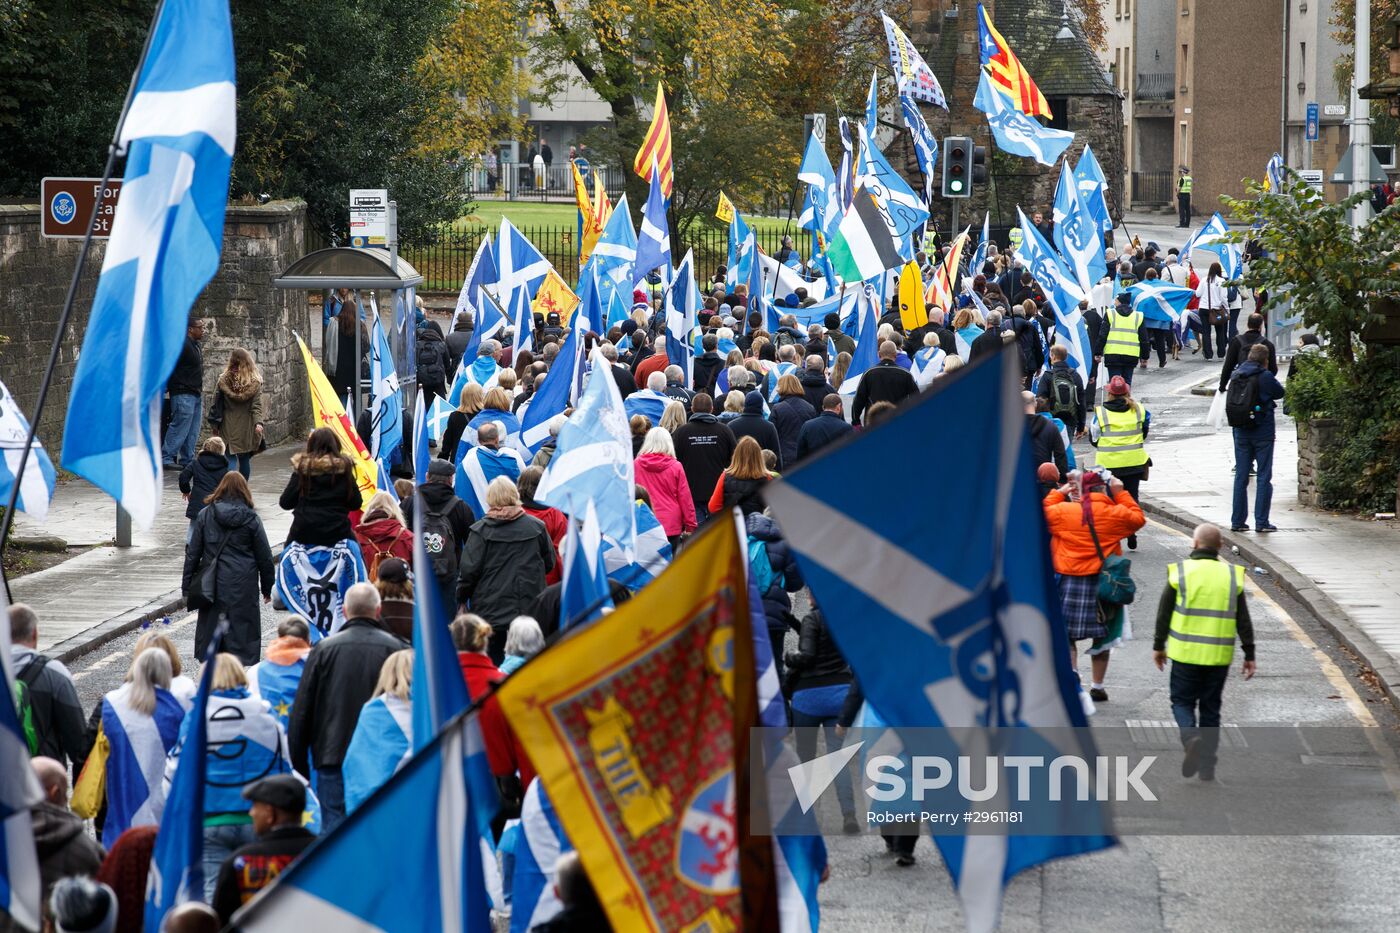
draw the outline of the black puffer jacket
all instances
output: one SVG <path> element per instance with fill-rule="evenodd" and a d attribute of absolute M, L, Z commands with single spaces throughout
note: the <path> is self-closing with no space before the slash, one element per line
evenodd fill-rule
<path fill-rule="evenodd" d="M 820 611 L 814 610 L 802 620 L 799 632 L 799 643 L 797 651 L 787 653 L 785 660 L 789 675 L 787 687 L 790 693 L 800 690 L 851 683 L 852 677 L 850 668 L 833 639 Z"/>
<path fill-rule="evenodd" d="M 210 496 L 228 471 L 228 462 L 227 457 L 207 452 L 201 452 L 182 469 L 179 479 L 179 486 L 181 493 L 189 496 L 185 515 L 193 520 L 205 506 L 205 499 Z"/>
<path fill-rule="evenodd" d="M 310 457 L 303 451 L 292 456 L 293 472 L 279 499 L 280 508 L 295 512 L 286 540 L 299 542 L 309 546 L 331 546 L 353 535 L 348 513 L 361 507 L 362 497 L 353 475 L 353 467 L 348 458 L 325 456 Z"/>
<path fill-rule="evenodd" d="M 815 412 L 821 412 L 826 395 L 837 393 L 836 388 L 831 385 L 824 374 L 808 370 L 803 370 L 798 377 L 803 387 L 805 398 Z"/>
<path fill-rule="evenodd" d="M 438 331 L 430 327 L 419 327 L 416 332 L 416 346 L 417 372 L 420 385 L 431 387 L 444 387 L 450 368 L 450 353 L 443 337 Z"/>
<path fill-rule="evenodd" d="M 762 593 L 764 611 L 770 632 L 784 631 L 789 627 L 797 628 L 797 621 L 792 615 L 789 593 L 799 591 L 805 585 L 801 572 L 777 525 L 770 517 L 757 513 L 749 513 L 746 518 L 746 527 L 750 542 L 750 554 L 754 554 L 753 541 L 761 542 L 767 556 L 772 575 L 771 583 Z"/>
<path fill-rule="evenodd" d="M 544 523 L 527 513 L 507 520 L 487 517 L 472 525 L 463 549 L 456 591 L 457 602 L 496 626 L 507 626 L 516 615 L 528 614 L 536 599 L 546 587 L 545 577 L 555 564 L 554 547 Z"/>

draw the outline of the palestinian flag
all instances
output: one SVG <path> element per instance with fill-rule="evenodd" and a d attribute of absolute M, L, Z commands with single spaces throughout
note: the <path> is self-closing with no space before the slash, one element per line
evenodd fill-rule
<path fill-rule="evenodd" d="M 863 185 L 855 194 L 851 207 L 841 221 L 826 253 L 836 274 L 846 282 L 859 282 L 905 264 L 887 222 L 871 194 Z"/>

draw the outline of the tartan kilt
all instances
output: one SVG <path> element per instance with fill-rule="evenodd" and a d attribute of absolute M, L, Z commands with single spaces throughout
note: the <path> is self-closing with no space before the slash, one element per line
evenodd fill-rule
<path fill-rule="evenodd" d="M 1098 607 L 1098 587 L 1099 575 L 1075 576 L 1061 574 L 1058 578 L 1059 592 L 1069 640 L 1074 641 L 1103 638 L 1107 633 L 1107 627 L 1100 619 Z"/>

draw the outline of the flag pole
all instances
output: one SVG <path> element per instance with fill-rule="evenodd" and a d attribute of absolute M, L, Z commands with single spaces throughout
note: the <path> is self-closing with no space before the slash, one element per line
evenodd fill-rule
<path fill-rule="evenodd" d="M 165 0 L 159 0 L 151 25 L 146 35 L 137 65 L 133 73 L 111 141 L 98 191 L 60 314 L 46 367 L 39 386 L 36 402 L 30 419 L 27 437 L 14 473 L 13 483 L 0 526 L 0 559 L 8 542 L 24 474 L 50 387 L 65 333 L 92 240 L 103 194 L 112 178 L 117 158 L 126 154 L 119 141 L 134 95 L 138 79 L 149 54 L 154 31 L 165 6 Z M 0 579 L 4 584 L 7 600 L 11 596 L 8 580 L 0 566 Z"/>

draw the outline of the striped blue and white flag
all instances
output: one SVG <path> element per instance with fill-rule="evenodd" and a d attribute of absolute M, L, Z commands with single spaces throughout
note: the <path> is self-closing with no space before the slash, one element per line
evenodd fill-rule
<path fill-rule="evenodd" d="M 42 922 L 42 885 L 30 809 L 43 800 L 43 791 L 32 767 L 27 740 L 16 710 L 9 625 L 0 625 L 0 730 L 0 906 L 22 929 L 39 930 Z"/>
<path fill-rule="evenodd" d="M 1196 293 L 1188 287 L 1180 286 L 1158 280 L 1137 282 L 1124 290 L 1132 296 L 1133 310 L 1142 311 L 1146 319 L 1180 323 L 1189 303 Z"/>
<path fill-rule="evenodd" d="M 233 916 L 232 925 L 248 933 L 279 933 L 288 929 L 379 931 L 386 933 L 419 933 L 423 930 L 489 933 L 491 901 L 485 874 L 493 862 L 490 823 L 500 804 L 476 716 L 470 715 L 454 720 L 335 830 L 295 862 L 270 886 Z M 386 854 L 413 853 L 412 870 L 387 871 Z"/>
<path fill-rule="evenodd" d="M 669 564 L 673 555 L 673 550 L 663 527 L 651 509 L 645 502 L 638 500 L 635 504 L 635 517 L 637 533 L 634 559 L 629 560 L 611 540 L 605 537 L 603 541 L 603 558 L 608 577 L 635 592 L 647 584 Z"/>
<path fill-rule="evenodd" d="M 472 510 L 474 515 L 485 516 L 487 510 L 486 501 L 486 491 L 491 481 L 500 476 L 505 476 L 515 483 L 526 466 L 519 452 L 512 448 L 503 446 L 498 449 L 492 449 L 480 446 L 472 446 L 461 453 L 456 466 L 454 491 Z"/>
<path fill-rule="evenodd" d="M 1009 349 L 966 368 L 856 444 L 843 446 L 770 484 L 765 494 L 836 642 L 862 684 L 868 703 L 898 727 L 961 728 L 962 754 L 1000 755 L 1029 727 L 1058 754 L 1096 758 L 1064 643 L 1066 631 L 1046 549 L 1023 547 L 1023 542 L 1045 540 L 1045 522 L 1022 408 L 1020 355 Z M 990 931 L 998 925 L 1003 889 L 1017 873 L 1050 860 L 1114 846 L 1107 809 L 1096 801 L 1043 802 L 1047 818 L 1074 820 L 1077 835 L 933 835 L 956 888 L 969 931 Z M 957 499 L 943 522 L 932 525 L 914 511 L 883 508 L 880 485 L 843 482 L 851 476 L 875 475 L 895 459 L 909 460 L 939 476 L 953 470 L 983 478 L 988 494 Z M 946 444 L 946 424 L 960 425 L 958 444 Z M 967 533 L 952 538 L 941 531 L 950 522 Z"/>
<path fill-rule="evenodd" d="M 498 295 L 506 296 L 523 286 L 532 301 L 552 266 L 540 252 L 508 219 L 503 217 L 495 249 Z"/>
<path fill-rule="evenodd" d="M 543 782 L 535 779 L 527 789 L 522 803 L 511 888 L 512 892 L 510 926 L 510 933 L 525 933 L 557 915 L 564 908 L 555 889 L 555 866 L 560 856 L 573 850 L 543 787 Z"/>
<path fill-rule="evenodd" d="M 863 282 L 856 291 L 858 304 L 856 311 L 858 326 L 855 349 L 843 383 L 837 387 L 841 395 L 854 395 L 865 372 L 878 364 L 878 315 L 876 308 L 881 305 L 875 286 L 870 282 Z"/>
<path fill-rule="evenodd" d="M 541 479 L 535 498 L 538 502 L 555 507 L 570 515 L 582 515 L 590 499 L 596 508 L 602 533 L 611 538 L 630 556 L 634 553 L 636 535 L 632 444 L 626 412 L 609 364 L 596 347 L 592 354 L 590 377 L 573 413 L 561 428 L 556 443 L 556 452 Z"/>
<path fill-rule="evenodd" d="M 633 271 L 637 260 L 638 239 L 632 223 L 625 193 L 617 203 L 595 245 L 590 261 L 596 262 L 599 275 L 609 281 L 613 287 L 626 289 L 629 297 L 635 280 Z"/>
<path fill-rule="evenodd" d="M 413 755 L 413 702 L 387 693 L 371 699 L 363 705 L 342 765 L 346 814 L 352 813 L 377 790 L 385 784 Z"/>
<path fill-rule="evenodd" d="M 1267 162 L 1265 174 L 1265 187 L 1267 191 L 1276 193 L 1282 191 L 1285 183 L 1285 162 L 1279 153 L 1275 152 Z"/>
<path fill-rule="evenodd" d="M 127 683 L 104 697 L 101 703 L 101 725 L 111 747 L 107 762 L 107 816 L 102 828 L 102 844 L 109 849 L 120 834 L 134 826 L 154 825 L 160 822 L 166 799 L 163 782 L 167 754 L 175 746 L 186 710 L 180 701 L 166 689 L 156 688 L 157 702 L 153 714 L 138 712 L 130 706 L 131 683 Z"/>
<path fill-rule="evenodd" d="M 452 322 L 453 327 L 462 313 L 472 313 L 474 326 L 481 324 L 478 289 L 485 285 L 493 285 L 497 282 L 498 274 L 494 248 L 491 235 L 488 230 L 483 236 L 462 284 L 454 311 Z"/>
<path fill-rule="evenodd" d="M 560 597 L 559 626 L 561 630 L 579 624 L 595 620 L 603 615 L 603 609 L 613 605 L 602 553 L 602 541 L 596 510 L 591 501 L 585 505 L 581 528 L 577 516 L 570 516 L 565 539 L 564 560 Z"/>
<path fill-rule="evenodd" d="M 670 235 L 666 212 L 666 198 L 663 192 L 659 168 L 653 160 L 648 199 L 644 207 L 637 241 L 634 277 L 640 281 L 657 269 L 661 270 L 663 284 L 669 281 L 672 272 Z"/>
<path fill-rule="evenodd" d="M 72 385 L 61 460 L 64 466 L 114 497 L 142 530 L 150 528 L 159 508 L 162 471 L 160 419 L 162 393 L 184 345 L 191 307 L 218 268 L 235 133 L 235 66 L 228 0 L 183 0 L 162 5 L 151 34 L 149 50 L 134 85 L 130 106 L 120 127 L 119 143 L 128 151 L 123 186 Z"/>
<path fill-rule="evenodd" d="M 390 346 L 383 328 L 376 302 L 371 293 L 371 336 L 370 359 L 372 384 L 370 410 L 372 416 L 370 444 L 370 453 L 380 466 L 379 473 L 387 475 L 390 467 L 400 462 L 403 457 L 403 401 L 399 380 Z"/>
<path fill-rule="evenodd" d="M 0 451 L 4 451 L 0 463 L 0 502 L 7 502 L 19 469 L 19 462 L 28 438 L 29 424 L 7 388 L 0 382 Z M 46 517 L 56 480 L 54 468 L 48 454 L 36 435 L 21 482 L 15 507 L 42 522 Z"/>

